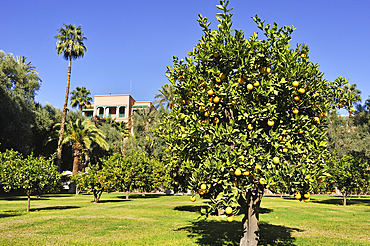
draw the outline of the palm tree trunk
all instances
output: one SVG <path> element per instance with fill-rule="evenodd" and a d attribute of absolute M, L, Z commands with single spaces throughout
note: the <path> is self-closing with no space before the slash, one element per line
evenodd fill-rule
<path fill-rule="evenodd" d="M 61 165 L 62 148 L 61 143 L 63 138 L 65 121 L 67 112 L 68 97 L 69 95 L 70 84 L 71 66 L 71 56 L 69 56 L 68 76 L 67 81 L 67 85 L 66 92 L 65 101 L 63 109 L 63 113 L 61 123 L 60 135 L 59 136 L 57 152 L 57 163 L 58 171 L 60 171 Z"/>
<path fill-rule="evenodd" d="M 82 151 L 82 147 L 81 143 L 77 142 L 76 142 L 72 144 L 73 160 L 73 166 L 72 175 L 75 175 L 79 170 L 79 164 L 80 158 Z"/>

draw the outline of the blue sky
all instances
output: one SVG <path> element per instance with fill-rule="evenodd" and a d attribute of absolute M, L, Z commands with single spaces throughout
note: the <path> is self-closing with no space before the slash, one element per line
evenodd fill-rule
<path fill-rule="evenodd" d="M 183 59 L 193 48 L 201 37 L 202 33 L 197 21 L 198 13 L 209 18 L 212 30 L 217 28 L 216 13 L 220 12 L 216 7 L 218 0 L 179 0 L 91 1 L 71 0 L 59 1 L 29 1 L 13 0 L 1 2 L 0 29 L 0 50 L 17 55 L 25 56 L 36 68 L 43 83 L 35 100 L 44 105 L 46 101 L 59 108 L 63 107 L 66 87 L 68 63 L 62 56 L 58 57 L 55 49 L 56 41 L 54 37 L 63 24 L 81 25 L 87 40 L 85 44 L 88 50 L 84 58 L 72 61 L 71 91 L 78 86 L 84 86 L 91 91 L 92 95 L 117 94 L 130 94 L 130 83 L 132 97 L 138 101 L 152 101 L 159 88 L 168 82 L 165 76 L 166 67 L 172 65 L 172 56 L 178 56 Z M 259 1 L 239 0 L 231 0 L 229 6 L 233 8 L 233 28 L 242 29 L 247 37 L 258 31 L 251 17 L 257 14 L 268 23 L 276 22 L 278 26 L 293 25 L 297 28 L 293 34 L 292 47 L 304 42 L 310 46 L 309 56 L 311 61 L 318 64 L 326 79 L 333 80 L 339 76 L 348 78 L 351 84 L 357 84 L 357 88 L 362 91 L 363 102 L 370 96 L 370 84 L 368 83 L 370 46 L 370 16 L 367 12 L 370 8 L 370 1 L 364 0 L 349 1 L 341 0 L 310 1 L 276 0 Z"/>

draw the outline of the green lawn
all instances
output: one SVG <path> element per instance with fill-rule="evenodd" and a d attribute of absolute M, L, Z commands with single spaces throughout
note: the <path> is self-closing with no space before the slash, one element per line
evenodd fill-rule
<path fill-rule="evenodd" d="M 26 197 L 14 196 L 4 196 L 0 198 L 0 245 L 178 245 L 238 245 L 240 238 L 242 216 L 237 216 L 232 224 L 227 222 L 225 217 L 212 217 L 206 221 L 199 219 L 201 207 L 205 205 L 199 197 L 195 203 L 190 202 L 188 196 L 168 196 L 156 194 L 151 194 L 143 197 L 139 194 L 133 194 L 129 200 L 124 199 L 124 193 L 104 193 L 99 204 L 92 204 L 93 195 L 81 194 L 77 196 L 68 194 L 47 195 L 40 198 L 31 200 L 31 213 L 25 213 L 27 202 Z M 308 203 L 296 201 L 292 197 L 264 196 L 260 218 L 261 222 L 261 245 L 370 245 L 370 197 L 352 198 L 348 201 L 349 205 L 344 207 L 340 205 L 341 197 L 321 196 L 312 196 L 312 201 Z"/>

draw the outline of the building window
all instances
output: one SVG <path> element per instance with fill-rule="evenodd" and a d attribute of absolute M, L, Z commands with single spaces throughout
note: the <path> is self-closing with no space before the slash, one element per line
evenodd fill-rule
<path fill-rule="evenodd" d="M 125 107 L 120 107 L 119 110 L 119 118 L 125 118 Z"/>

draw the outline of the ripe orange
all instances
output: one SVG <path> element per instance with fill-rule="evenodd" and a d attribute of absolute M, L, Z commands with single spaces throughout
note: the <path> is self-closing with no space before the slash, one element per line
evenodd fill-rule
<path fill-rule="evenodd" d="M 207 84 L 203 81 L 202 80 L 199 86 L 203 87 Z"/>
<path fill-rule="evenodd" d="M 220 78 L 216 78 L 216 82 L 219 82 L 217 83 L 221 82 L 221 79 Z"/>
<path fill-rule="evenodd" d="M 303 88 L 301 88 L 297 91 L 302 94 L 305 93 L 305 89 Z"/>
<path fill-rule="evenodd" d="M 301 200 L 301 195 L 302 194 L 298 193 L 295 195 L 295 199 L 299 200 L 300 198 Z"/>
<path fill-rule="evenodd" d="M 294 108 L 293 113 L 294 114 L 298 114 L 299 110 L 296 108 Z"/>
<path fill-rule="evenodd" d="M 241 84 L 245 81 L 244 80 L 241 76 L 238 80 L 238 83 Z"/>
<path fill-rule="evenodd" d="M 325 112 L 321 112 L 320 115 L 321 117 L 325 117 L 326 115 L 326 113 Z"/>
<path fill-rule="evenodd" d="M 273 126 L 274 125 L 274 121 L 270 120 L 269 119 L 267 123 L 269 127 L 270 126 Z"/>
<path fill-rule="evenodd" d="M 247 128 L 250 130 L 253 130 L 253 125 L 252 124 L 248 124 Z"/>
<path fill-rule="evenodd" d="M 240 176 L 241 174 L 241 170 L 238 168 L 237 168 L 234 173 L 236 176 Z"/>
<path fill-rule="evenodd" d="M 301 58 L 306 58 L 306 54 L 301 54 Z"/>
<path fill-rule="evenodd" d="M 218 103 L 220 100 L 220 99 L 217 95 L 213 100 L 214 103 Z"/>
<path fill-rule="evenodd" d="M 255 86 L 253 87 L 258 87 L 259 86 L 259 82 L 257 80 L 253 85 Z"/>
<path fill-rule="evenodd" d="M 232 214 L 233 210 L 231 207 L 227 207 L 225 210 L 225 213 L 228 214 Z"/>
<path fill-rule="evenodd" d="M 216 117 L 214 120 L 214 123 L 217 124 L 219 123 L 219 118 Z"/>
<path fill-rule="evenodd" d="M 207 185 L 206 184 L 202 184 L 200 188 L 203 190 L 206 190 L 207 189 Z"/>
<path fill-rule="evenodd" d="M 266 74 L 270 73 L 271 69 L 270 68 L 266 68 L 265 71 Z"/>
<path fill-rule="evenodd" d="M 295 81 L 291 84 L 295 87 L 298 87 L 299 83 L 298 81 Z"/>
<path fill-rule="evenodd" d="M 190 199 L 190 201 L 195 202 L 196 200 L 196 196 L 191 196 Z"/>
<path fill-rule="evenodd" d="M 319 117 L 314 117 L 314 121 L 317 123 L 321 122 L 320 121 Z"/>
<path fill-rule="evenodd" d="M 209 116 L 209 112 L 207 110 L 204 114 L 205 117 L 208 117 Z"/>
<path fill-rule="evenodd" d="M 214 93 L 215 92 L 211 89 L 207 91 L 208 95 L 212 96 Z"/>
<path fill-rule="evenodd" d="M 304 196 L 305 199 L 309 199 L 310 198 L 310 194 L 309 193 L 305 193 Z"/>
<path fill-rule="evenodd" d="M 253 89 L 253 85 L 252 84 L 248 84 L 247 87 L 248 90 L 252 90 Z"/>
<path fill-rule="evenodd" d="M 186 104 L 186 100 L 182 100 L 182 104 Z"/>
<path fill-rule="evenodd" d="M 247 176 L 251 173 L 249 172 L 251 171 L 247 170 L 242 173 L 246 176 Z"/>
<path fill-rule="evenodd" d="M 304 199 L 304 202 L 309 202 L 310 200 L 310 198 L 306 198 L 308 199 Z"/>
<path fill-rule="evenodd" d="M 235 188 L 237 186 L 237 182 L 235 181 L 233 181 L 232 184 Z"/>
<path fill-rule="evenodd" d="M 267 182 L 265 178 L 260 178 L 259 182 L 262 186 L 263 185 L 267 184 Z"/>
<path fill-rule="evenodd" d="M 296 101 L 300 101 L 300 97 L 299 96 L 295 96 L 294 99 Z"/>
<path fill-rule="evenodd" d="M 281 150 L 285 153 L 289 151 L 288 150 L 287 148 L 283 148 L 283 150 Z"/>
<path fill-rule="evenodd" d="M 204 106 L 200 106 L 199 109 L 200 112 L 204 112 L 205 111 L 205 107 Z"/>
<path fill-rule="evenodd" d="M 304 133 L 303 129 L 299 129 L 299 134 L 300 134 Z"/>
<path fill-rule="evenodd" d="M 233 220 L 233 216 L 228 216 L 227 219 L 228 222 L 232 222 Z"/>

